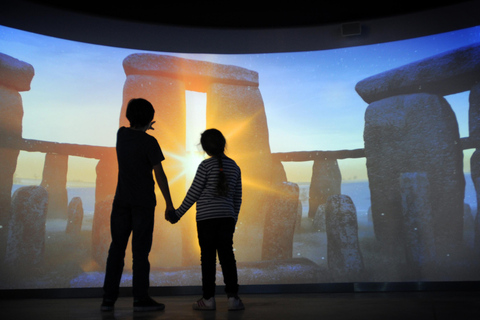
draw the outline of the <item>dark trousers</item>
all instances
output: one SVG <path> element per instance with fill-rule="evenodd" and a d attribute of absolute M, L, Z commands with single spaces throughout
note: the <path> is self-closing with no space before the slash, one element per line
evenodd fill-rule
<path fill-rule="evenodd" d="M 114 300 L 118 299 L 120 281 L 123 272 L 125 253 L 130 235 L 132 232 L 133 279 L 132 280 L 133 293 L 133 297 L 137 299 L 148 297 L 150 265 L 148 258 L 151 249 L 154 224 L 154 207 L 144 207 L 132 206 L 118 201 L 114 201 L 110 220 L 112 242 L 109 249 L 106 267 L 106 271 L 104 283 L 104 298 Z"/>
<path fill-rule="evenodd" d="M 236 262 L 233 250 L 233 236 L 235 229 L 235 220 L 232 218 L 218 218 L 216 219 L 210 219 L 197 222 L 197 227 L 199 243 L 201 252 L 202 287 L 203 293 L 203 297 L 207 299 L 216 295 L 215 294 L 216 258 L 217 252 L 221 266 L 225 285 L 225 291 L 229 297 L 238 295 L 238 282 Z"/>

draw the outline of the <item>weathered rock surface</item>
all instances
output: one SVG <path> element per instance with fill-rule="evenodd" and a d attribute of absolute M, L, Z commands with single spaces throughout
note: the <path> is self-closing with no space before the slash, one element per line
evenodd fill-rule
<path fill-rule="evenodd" d="M 469 248 L 473 248 L 474 240 L 474 233 L 475 219 L 470 205 L 466 203 L 464 205 L 464 224 L 463 228 L 464 232 L 464 236 L 463 238 L 465 246 Z"/>
<path fill-rule="evenodd" d="M 475 85 L 470 89 L 469 100 L 469 138 L 476 142 L 480 142 L 480 83 Z"/>
<path fill-rule="evenodd" d="M 432 204 L 432 215 L 436 244 L 443 245 L 461 241 L 463 232 L 463 204 L 465 185 L 463 170 L 463 152 L 461 147 L 456 117 L 449 105 L 443 97 L 427 94 L 413 94 L 392 97 L 372 103 L 368 106 L 365 117 L 364 139 L 372 207 L 372 216 L 377 239 L 391 243 L 400 243 L 403 239 L 401 228 L 402 224 L 401 203 L 399 184 L 401 174 L 408 172 L 426 172 L 430 187 L 430 200 Z"/>
<path fill-rule="evenodd" d="M 395 96 L 407 94 L 422 93 L 429 93 L 443 96 L 469 90 L 476 83 L 480 80 L 480 44 L 475 44 L 464 47 L 443 53 L 378 74 L 358 82 L 355 88 L 358 94 L 368 103 Z"/>
<path fill-rule="evenodd" d="M 477 204 L 477 211 L 475 215 L 474 234 L 474 242 L 473 244 L 475 252 L 480 256 L 480 211 L 478 203 L 480 203 L 480 150 L 477 149 L 472 155 L 470 161 L 471 172 L 471 176 L 473 183 L 475 187 Z"/>
<path fill-rule="evenodd" d="M 114 153 L 110 153 L 100 159 L 95 169 L 96 170 L 95 193 L 95 203 L 103 201 L 109 198 L 114 196 L 116 189 L 118 174 L 118 166 L 116 158 L 116 152 Z"/>
<path fill-rule="evenodd" d="M 335 279 L 341 279 L 345 281 L 352 281 L 359 278 L 364 269 L 363 259 L 359 244 L 358 235 L 358 225 L 355 205 L 349 196 L 345 195 L 333 195 L 328 198 L 326 205 L 326 222 L 327 240 L 328 266 L 330 271 Z"/>
<path fill-rule="evenodd" d="M 73 197 L 68 206 L 68 216 L 67 220 L 66 233 L 74 235 L 80 233 L 82 225 L 84 213 L 82 201 L 80 197 Z"/>
<path fill-rule="evenodd" d="M 22 134 L 23 107 L 22 100 L 19 91 L 26 91 L 30 89 L 30 84 L 34 74 L 34 70 L 31 65 L 7 55 L 0 53 L 0 141 L 4 144 L 16 139 L 21 138 Z M 11 196 L 13 181 L 13 177 L 16 167 L 19 150 L 0 148 L 0 260 L 4 257 L 7 237 L 7 225 L 10 218 L 10 212 Z"/>
<path fill-rule="evenodd" d="M 431 202 L 429 181 L 425 172 L 418 172 L 414 173 L 403 173 L 400 178 L 400 189 L 402 200 L 402 207 L 403 229 L 405 236 L 405 243 L 406 259 L 408 266 L 414 270 L 420 279 L 430 273 L 435 264 L 436 253 L 434 232 L 432 214 L 432 206 Z"/>
<path fill-rule="evenodd" d="M 477 212 L 476 218 L 475 216 L 474 235 L 474 240 L 473 247 L 477 256 L 480 254 L 480 216 Z"/>
<path fill-rule="evenodd" d="M 319 205 L 314 218 L 313 221 L 313 226 L 314 230 L 320 231 L 323 232 L 326 230 L 326 203 Z"/>
<path fill-rule="evenodd" d="M 53 154 L 47 153 L 45 159 L 45 160 L 41 185 L 47 190 L 49 197 L 48 215 L 49 219 L 56 218 L 66 218 L 68 209 L 68 196 L 66 186 L 67 182 L 68 160 L 68 156 L 66 155 Z"/>
<path fill-rule="evenodd" d="M 113 200 L 113 196 L 100 202 L 96 203 L 94 217 L 92 225 L 92 254 L 93 258 L 98 265 L 103 269 L 106 265 L 106 261 L 111 241 L 110 224 L 110 219 Z"/>
<path fill-rule="evenodd" d="M 11 89 L 15 91 L 26 91 L 30 90 L 30 85 L 34 75 L 34 70 L 33 66 L 27 63 L 5 54 L 0 53 L 0 86 L 6 87 Z"/>
<path fill-rule="evenodd" d="M 17 268 L 27 268 L 35 266 L 42 262 L 44 257 L 45 240 L 46 220 L 48 201 L 48 194 L 44 187 L 38 186 L 29 186 L 17 189 L 13 195 L 12 200 L 12 216 L 8 228 L 8 235 L 5 261 L 9 266 Z"/>
<path fill-rule="evenodd" d="M 338 166 L 338 161 L 334 159 L 327 159 L 325 160 L 315 160 L 313 165 L 311 182 L 309 192 L 309 208 L 308 217 L 314 219 L 319 205 L 325 204 L 329 196 L 339 194 L 341 193 L 341 181 L 342 179 L 340 170 Z"/>
<path fill-rule="evenodd" d="M 123 65 L 126 75 L 151 75 L 178 79 L 184 82 L 188 90 L 201 91 L 206 90 L 206 85 L 213 83 L 224 83 L 238 85 L 258 86 L 258 73 L 247 69 L 235 66 L 181 58 L 171 56 L 152 54 L 140 53 L 130 55 L 124 59 Z"/>
<path fill-rule="evenodd" d="M 293 239 L 297 215 L 299 188 L 297 184 L 285 182 L 285 183 L 276 185 L 276 192 L 272 194 L 269 203 L 270 210 L 267 214 L 264 229 L 262 253 L 262 260 L 278 260 L 291 259 L 293 254 Z"/>

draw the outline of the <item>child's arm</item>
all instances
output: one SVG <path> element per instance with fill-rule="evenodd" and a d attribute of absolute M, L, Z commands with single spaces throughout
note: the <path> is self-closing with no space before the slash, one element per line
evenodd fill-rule
<path fill-rule="evenodd" d="M 207 174 L 203 162 L 199 166 L 196 173 L 192 183 L 183 201 L 180 206 L 176 209 L 175 214 L 180 219 L 193 205 L 200 197 L 205 187 Z"/>
<path fill-rule="evenodd" d="M 167 178 L 162 165 L 161 162 L 160 163 L 154 166 L 153 165 L 154 174 L 155 172 L 155 177 L 161 191 L 166 203 L 166 211 L 170 210 L 174 210 L 173 204 L 171 198 L 168 182 Z"/>

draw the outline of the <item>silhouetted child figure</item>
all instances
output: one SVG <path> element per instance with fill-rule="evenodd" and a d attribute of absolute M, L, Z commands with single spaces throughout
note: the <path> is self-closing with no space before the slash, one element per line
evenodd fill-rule
<path fill-rule="evenodd" d="M 228 297 L 228 310 L 243 310 L 244 306 L 238 295 L 238 282 L 236 262 L 233 250 L 233 237 L 242 201 L 242 192 L 241 171 L 235 161 L 227 157 L 224 153 L 226 141 L 222 133 L 216 129 L 209 129 L 201 134 L 201 143 L 203 150 L 211 157 L 201 162 L 199 166 L 193 181 L 181 206 L 174 212 L 168 212 L 168 220 L 172 223 L 176 223 L 196 201 L 196 216 L 198 236 L 201 254 L 202 285 L 203 297 L 193 304 L 193 308 L 197 310 L 216 310 L 215 295 L 216 257 L 218 251 L 219 259 L 224 277 L 225 291 Z"/>
<path fill-rule="evenodd" d="M 104 295 L 101 311 L 112 311 L 119 294 L 119 287 L 123 271 L 125 252 L 130 235 L 132 232 L 133 277 L 132 282 L 134 302 L 134 311 L 144 311 L 163 310 L 166 306 L 153 300 L 148 294 L 149 284 L 150 265 L 148 257 L 151 249 L 154 225 L 154 213 L 156 204 L 155 187 L 152 171 L 155 173 L 155 177 L 166 202 L 166 212 L 174 209 L 171 198 L 167 179 L 161 163 L 165 158 L 157 141 L 154 137 L 145 132 L 153 127 L 154 108 L 146 99 L 131 99 L 127 105 L 126 116 L 130 123 L 130 127 L 122 127 L 118 130 L 116 146 L 118 165 L 118 182 L 112 208 L 110 224 L 112 240 L 108 254 L 104 284 Z"/>

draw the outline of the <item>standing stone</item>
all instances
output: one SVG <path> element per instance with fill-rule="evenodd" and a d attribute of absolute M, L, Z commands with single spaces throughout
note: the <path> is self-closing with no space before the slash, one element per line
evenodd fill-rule
<path fill-rule="evenodd" d="M 22 99 L 19 92 L 30 90 L 30 84 L 34 75 L 34 70 L 31 65 L 7 55 L 0 53 L 0 145 L 7 142 L 22 138 L 22 130 L 23 110 Z M 8 224 L 11 215 L 10 210 L 13 178 L 16 167 L 19 150 L 15 149 L 0 148 L 0 262 L 5 256 L 5 248 L 6 250 Z"/>
<path fill-rule="evenodd" d="M 299 188 L 297 184 L 285 182 L 281 184 L 276 185 L 277 192 L 273 193 L 270 199 L 269 210 L 266 217 L 265 226 L 263 235 L 262 260 L 278 260 L 291 259 L 293 254 L 293 239 L 297 215 L 298 204 Z"/>
<path fill-rule="evenodd" d="M 477 213 L 474 224 L 474 239 L 473 248 L 475 253 L 477 257 L 480 255 L 480 215 Z"/>
<path fill-rule="evenodd" d="M 408 265 L 413 271 L 419 277 L 428 275 L 433 269 L 435 262 L 436 252 L 433 226 L 431 197 L 429 195 L 429 181 L 425 172 L 419 173 L 405 173 L 400 176 L 400 188 L 402 203 L 403 228 L 405 236 L 405 242 L 406 260 Z"/>
<path fill-rule="evenodd" d="M 66 233 L 69 234 L 75 235 L 80 233 L 82 225 L 84 213 L 82 201 L 80 197 L 73 197 L 68 206 L 68 216 L 66 229 Z"/>
<path fill-rule="evenodd" d="M 472 87 L 470 91 L 469 98 L 469 116 L 468 120 L 469 128 L 469 139 L 474 141 L 478 146 L 480 143 L 480 83 L 478 83 Z"/>
<path fill-rule="evenodd" d="M 461 173 L 463 156 L 457 136 L 458 132 L 455 116 L 446 102 L 441 96 L 471 90 L 471 98 L 478 103 L 478 89 L 480 78 L 480 44 L 477 43 L 446 52 L 381 73 L 360 81 L 355 88 L 364 101 L 371 104 L 367 110 L 365 132 L 365 151 L 369 173 L 370 183 L 374 224 L 377 238 L 391 243 L 402 239 L 395 225 L 399 218 L 397 183 L 386 183 L 404 172 L 427 172 L 431 192 L 434 229 L 437 248 L 458 244 L 462 238 L 462 229 L 464 178 Z M 470 139 L 478 141 L 479 119 L 478 105 L 471 102 L 469 118 L 470 130 Z M 414 148 L 406 148 L 410 144 Z M 391 162 L 395 157 L 399 160 Z M 385 133 L 385 138 L 379 137 Z"/>
<path fill-rule="evenodd" d="M 7 241 L 7 228 L 11 214 L 10 210 L 13 181 L 14 174 L 16 169 L 19 150 L 2 148 L 0 146 L 0 261 L 5 257 L 5 248 Z M 4 87 L 0 86 L 0 141 L 5 141 L 9 139 L 21 137 L 22 127 L 23 110 L 21 97 L 19 93 Z"/>
<path fill-rule="evenodd" d="M 116 156 L 116 151 L 104 154 L 98 162 L 96 166 L 95 199 L 95 203 L 102 202 L 110 197 L 114 196 L 116 189 L 118 174 L 118 166 Z"/>
<path fill-rule="evenodd" d="M 319 205 L 314 218 L 313 221 L 313 227 L 315 231 L 325 232 L 326 230 L 326 223 L 325 219 L 326 215 L 326 203 Z"/>
<path fill-rule="evenodd" d="M 53 154 L 47 153 L 45 159 L 43 174 L 41 185 L 46 189 L 49 195 L 48 217 L 49 219 L 62 218 L 67 218 L 68 202 L 68 196 L 66 186 L 67 182 L 68 160 L 68 155 Z"/>
<path fill-rule="evenodd" d="M 111 208 L 116 188 L 118 173 L 118 166 L 116 158 L 116 153 L 109 153 L 100 159 L 96 167 L 96 180 L 94 213 L 92 227 L 92 255 L 95 261 L 101 266 L 105 266 L 108 251 L 111 240 L 110 229 L 110 222 Z"/>
<path fill-rule="evenodd" d="M 480 211 L 479 207 L 480 199 L 480 151 L 478 148 L 472 155 L 470 161 L 471 173 L 471 177 L 475 188 L 477 204 L 477 211 L 475 216 L 474 233 L 474 241 L 473 246 L 477 256 L 480 256 Z"/>
<path fill-rule="evenodd" d="M 106 265 L 106 261 L 108 254 L 109 247 L 111 242 L 110 221 L 113 200 L 113 196 L 100 202 L 96 203 L 94 217 L 92 225 L 92 255 L 95 262 L 103 269 Z"/>
<path fill-rule="evenodd" d="M 336 280 L 349 281 L 358 281 L 364 269 L 363 259 L 359 244 L 358 235 L 358 225 L 355 205 L 349 196 L 345 195 L 333 195 L 328 198 L 326 205 L 326 220 L 327 242 L 328 265 L 329 269 Z"/>
<path fill-rule="evenodd" d="M 477 206 L 477 212 L 475 213 L 474 236 L 474 240 L 473 244 L 476 254 L 480 256 L 480 183 L 480 150 L 477 148 L 471 157 L 470 161 L 471 173 L 471 177 L 474 184 L 476 194 Z M 471 88 L 469 98 L 469 138 L 479 145 L 480 141 L 480 82 Z"/>
<path fill-rule="evenodd" d="M 473 217 L 471 206 L 465 202 L 464 207 L 464 242 L 465 246 L 469 248 L 473 248 L 474 238 L 474 230 L 475 222 L 474 215 Z"/>
<path fill-rule="evenodd" d="M 272 160 L 272 185 L 277 184 L 282 184 L 288 181 L 285 170 L 281 161 L 278 161 Z M 294 232 L 300 231 L 302 218 L 303 208 L 301 198 L 301 190 L 299 186 L 299 195 L 297 203 L 297 208 L 295 228 Z"/>
<path fill-rule="evenodd" d="M 46 220 L 48 201 L 48 194 L 44 187 L 38 186 L 29 186 L 17 189 L 13 195 L 12 200 L 12 216 L 9 224 L 6 254 L 5 261 L 8 266 L 17 268 L 30 267 L 35 266 L 42 262 L 44 257 L 45 242 Z"/>
<path fill-rule="evenodd" d="M 262 240 L 265 217 L 267 210 L 261 210 L 268 196 L 272 175 L 271 153 L 269 145 L 267 121 L 262 98 L 258 86 L 258 73 L 250 70 L 234 66 L 154 54 L 133 54 L 124 59 L 123 65 L 127 77 L 124 88 L 124 94 L 120 125 L 128 125 L 124 115 L 127 103 L 132 98 L 142 97 L 150 101 L 156 109 L 154 131 L 148 132 L 156 137 L 167 157 L 164 166 L 170 185 L 173 203 L 181 203 L 185 193 L 185 173 L 186 111 L 185 90 L 207 93 L 206 120 L 208 128 L 218 128 L 227 138 L 227 154 L 237 161 L 242 170 L 242 178 L 244 182 L 242 210 L 235 235 L 236 257 L 240 260 L 259 260 L 261 256 L 261 247 L 253 244 Z M 199 257 L 194 214 L 189 214 L 179 222 L 182 229 L 182 239 L 162 238 L 156 241 L 162 245 L 173 241 L 182 243 L 183 265 L 197 265 Z M 162 254 L 166 256 L 173 255 L 176 248 L 166 245 Z M 159 201 L 157 208 L 157 215 L 163 215 L 164 201 Z M 156 234 L 160 237 L 169 233 L 159 230 Z M 165 224 L 159 224 L 158 228 L 171 228 Z"/>
<path fill-rule="evenodd" d="M 319 205 L 326 203 L 329 196 L 339 194 L 341 193 L 341 175 L 337 160 L 335 159 L 326 159 L 322 160 L 315 160 L 313 166 L 311 182 L 309 192 L 309 207 L 308 218 L 314 219 Z"/>
<path fill-rule="evenodd" d="M 33 66 L 27 63 L 0 52 L 0 86 L 4 87 L 9 88 L 18 92 L 26 91 L 30 91 L 30 85 L 34 75 L 34 70 Z"/>
<path fill-rule="evenodd" d="M 445 246 L 461 243 L 463 236 L 463 204 L 465 185 L 463 170 L 463 155 L 456 118 L 450 106 L 443 97 L 427 94 L 411 94 L 388 98 L 371 103 L 368 107 L 365 116 L 364 142 L 371 197 L 372 218 L 376 237 L 381 241 L 394 245 L 403 242 L 401 196 L 399 182 L 400 174 L 408 172 L 426 172 L 429 182 L 432 207 L 432 216 L 436 245 Z"/>
<path fill-rule="evenodd" d="M 276 160 L 272 160 L 272 183 L 280 183 L 287 182 L 288 180 L 284 167 L 281 161 Z"/>
<path fill-rule="evenodd" d="M 240 260 L 260 260 L 262 255 L 261 247 L 254 245 L 262 240 L 267 213 L 275 208 L 268 209 L 265 205 L 269 198 L 269 193 L 276 191 L 270 188 L 272 179 L 273 169 L 271 152 L 269 144 L 268 128 L 265 110 L 262 97 L 257 84 L 248 85 L 213 83 L 207 91 L 207 127 L 219 129 L 225 136 L 227 141 L 227 155 L 235 160 L 242 170 L 243 192 L 243 199 L 241 212 L 239 218 L 238 229 L 235 234 L 236 248 L 236 256 Z M 265 207 L 265 211 L 258 209 Z"/>
<path fill-rule="evenodd" d="M 296 220 L 295 226 L 294 233 L 301 231 L 301 227 L 303 215 L 303 206 L 301 201 L 300 198 L 297 202 L 297 207 Z"/>

